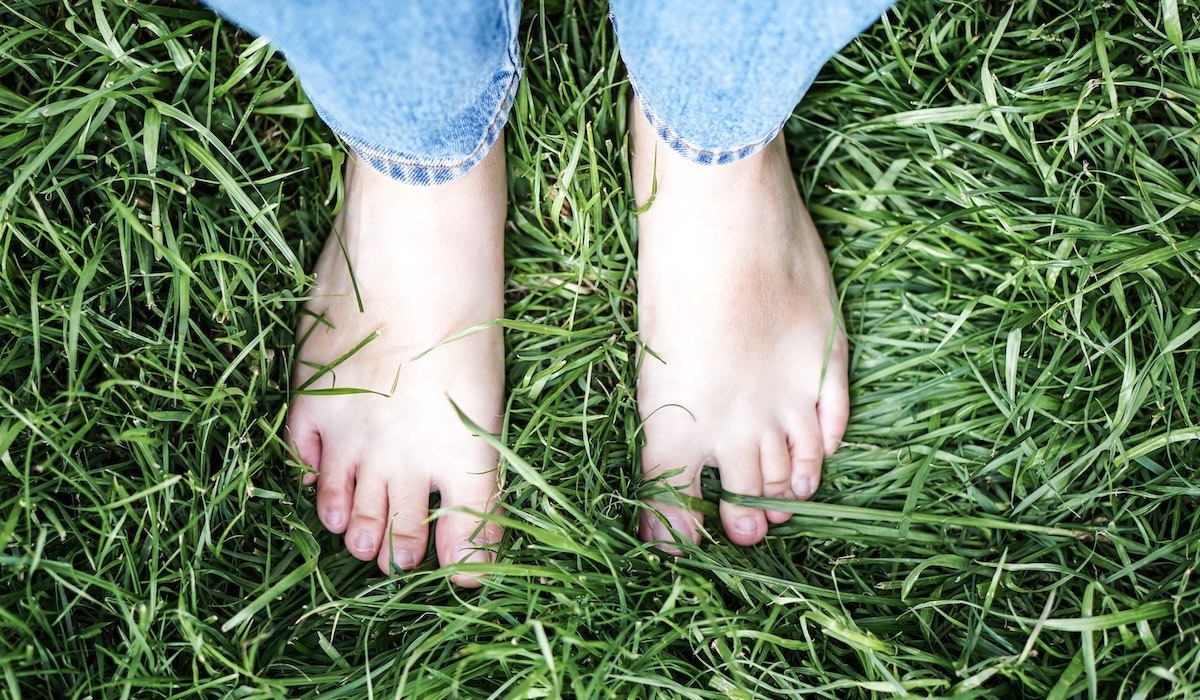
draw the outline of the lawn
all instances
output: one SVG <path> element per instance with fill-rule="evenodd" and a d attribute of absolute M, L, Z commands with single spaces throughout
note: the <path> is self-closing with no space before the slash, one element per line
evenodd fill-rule
<path fill-rule="evenodd" d="M 386 578 L 323 530 L 281 438 L 293 352 L 292 327 L 308 286 L 307 273 L 341 200 L 343 149 L 320 122 L 279 55 L 189 1 L 0 0 L 0 698 L 885 697 L 1200 697 L 1200 280 L 1200 7 L 1187 0 L 905 0 L 829 64 L 786 128 L 797 178 L 830 251 L 851 343 L 853 413 L 845 447 L 827 462 L 823 488 L 758 547 L 734 547 L 714 523 L 701 545 L 674 560 L 637 541 L 640 437 L 636 405 L 635 223 L 624 126 L 630 93 L 602 3 L 526 0 L 522 28 L 525 72 L 507 134 L 510 195 L 507 302 L 508 404 L 501 444 L 510 530 L 481 590 L 459 590 L 435 567 Z"/>

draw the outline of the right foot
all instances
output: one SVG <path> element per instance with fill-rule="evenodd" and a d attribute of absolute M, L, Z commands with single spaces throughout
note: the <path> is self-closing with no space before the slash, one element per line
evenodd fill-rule
<path fill-rule="evenodd" d="M 438 186 L 411 186 L 392 180 L 353 157 L 347 164 L 345 205 L 316 265 L 316 286 L 297 327 L 299 347 L 287 428 L 299 458 L 313 469 L 304 482 L 317 484 L 317 514 L 327 529 L 344 536 L 345 545 L 356 558 L 376 561 L 383 572 L 416 567 L 424 557 L 428 541 L 429 493 L 439 491 L 444 513 L 436 524 L 436 550 L 440 564 L 491 561 L 501 533 L 498 525 L 483 522 L 480 515 L 497 511 L 497 452 L 463 426 L 450 401 L 486 431 L 499 432 L 503 398 L 503 353 L 501 328 L 492 327 L 449 341 L 473 326 L 503 317 L 503 228 L 506 216 L 503 141 L 477 166 L 460 179 Z M 302 391 L 356 388 L 370 393 L 306 394 Z M 455 575 L 456 584 L 479 585 L 473 576 Z M 374 334 L 374 338 L 339 363 L 339 359 Z"/>

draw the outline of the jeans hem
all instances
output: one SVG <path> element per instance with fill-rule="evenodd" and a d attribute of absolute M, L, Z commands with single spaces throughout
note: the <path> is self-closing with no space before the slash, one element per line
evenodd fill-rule
<path fill-rule="evenodd" d="M 769 131 L 767 135 L 748 144 L 720 150 L 702 148 L 690 143 L 658 116 L 640 90 L 635 78 L 630 74 L 629 79 L 632 87 L 641 105 L 642 112 L 659 138 L 675 152 L 693 162 L 704 165 L 720 165 L 731 164 L 754 154 L 763 149 L 774 140 L 782 130 L 790 115 Z"/>
<path fill-rule="evenodd" d="M 499 103 L 480 140 L 474 149 L 459 160 L 452 162 L 426 160 L 412 154 L 400 152 L 370 144 L 352 135 L 342 128 L 335 119 L 318 105 L 313 103 L 318 115 L 347 146 L 352 151 L 366 163 L 379 172 L 393 179 L 407 184 L 422 185 L 438 185 L 452 181 L 464 175 L 481 162 L 498 139 L 513 105 L 514 96 L 520 77 L 520 69 L 512 71 Z"/>
<path fill-rule="evenodd" d="M 431 159 L 378 146 L 353 136 L 315 102 L 314 106 L 318 114 L 330 128 L 353 152 L 374 169 L 392 179 L 407 184 L 429 186 L 447 183 L 463 176 L 482 161 L 499 138 L 514 103 L 516 90 L 522 73 L 519 49 L 517 41 L 519 22 L 519 4 L 510 1 L 500 0 L 509 34 L 507 65 L 497 72 L 481 100 L 486 100 L 496 93 L 493 89 L 496 85 L 504 83 L 491 119 L 484 128 L 481 138 L 471 151 L 460 159 L 449 162 L 447 158 Z"/>

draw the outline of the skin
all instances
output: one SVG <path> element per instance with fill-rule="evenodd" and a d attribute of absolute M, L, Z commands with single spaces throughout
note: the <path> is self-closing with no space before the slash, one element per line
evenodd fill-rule
<path fill-rule="evenodd" d="M 499 327 L 460 333 L 503 316 L 504 151 L 502 141 L 468 174 L 450 183 L 429 187 L 396 183 L 354 159 L 347 166 L 347 200 L 315 268 L 316 285 L 296 331 L 300 346 L 287 427 L 296 453 L 312 470 L 305 483 L 316 483 L 318 516 L 356 558 L 376 561 L 382 571 L 413 568 L 424 558 L 430 530 L 429 493 L 439 491 L 444 511 L 433 528 L 439 564 L 490 561 L 503 532 L 480 515 L 498 510 L 497 453 L 462 424 L 450 400 L 487 432 L 499 433 L 503 398 L 503 345 Z M 847 342 L 834 307 L 834 292 L 825 251 L 796 189 L 781 136 L 757 154 L 726 166 L 700 166 L 678 155 L 660 141 L 635 104 L 632 117 L 633 187 L 641 209 L 654 191 L 653 203 L 639 217 L 639 324 L 644 344 L 637 392 L 646 441 L 642 457 L 644 476 L 698 499 L 701 468 L 715 466 L 725 492 L 785 499 L 807 499 L 818 489 L 823 457 L 837 450 L 848 418 Z M 640 524 L 641 537 L 677 554 L 676 537 L 698 543 L 703 516 L 661 497 L 648 508 Z M 753 545 L 788 514 L 722 503 L 718 507 L 727 537 L 739 545 Z M 303 391 L 354 387 L 368 392 L 319 395 Z M 374 338 L 329 371 L 319 372 L 369 337 Z M 479 586 L 477 577 L 459 573 L 452 580 L 463 586 Z"/>
<path fill-rule="evenodd" d="M 677 154 L 659 140 L 637 104 L 632 111 L 633 185 L 640 210 L 654 192 L 653 204 L 639 216 L 639 333 L 650 353 L 643 353 L 637 392 L 646 441 L 642 454 L 644 476 L 700 499 L 699 475 L 705 465 L 718 468 L 723 491 L 784 499 L 808 499 L 818 488 L 823 458 L 837 450 L 848 422 L 847 341 L 834 306 L 834 290 L 825 251 L 795 185 L 781 135 L 755 155 L 728 165 L 700 166 Z M 664 542 L 663 549 L 677 553 L 674 532 L 685 541 L 700 542 L 701 514 L 671 502 L 670 493 L 657 497 L 639 524 L 642 539 Z M 769 523 L 782 523 L 789 515 L 720 502 L 720 517 L 729 540 L 747 546 L 763 540 Z"/>
<path fill-rule="evenodd" d="M 503 348 L 500 328 L 490 328 L 449 340 L 474 326 L 503 317 L 503 228 L 506 214 L 503 142 L 498 142 L 481 163 L 460 179 L 433 187 L 400 184 L 354 159 L 347 166 L 347 198 L 315 268 L 316 284 L 296 332 L 301 344 L 292 387 L 301 388 L 314 374 L 313 366 L 332 362 L 375 333 L 377 337 L 306 388 L 356 388 L 379 392 L 336 395 L 297 394 L 289 410 L 288 431 L 299 458 L 314 469 L 305 482 L 317 484 L 317 514 L 328 530 L 343 535 L 347 549 L 360 560 L 375 560 L 382 571 L 412 568 L 424 560 L 429 533 L 429 493 L 439 491 L 443 512 L 435 526 L 435 546 L 439 564 L 490 561 L 502 533 L 493 523 L 482 527 L 480 515 L 497 509 L 497 453 L 463 425 L 450 401 L 487 432 L 499 432 L 503 397 Z M 454 582 L 466 586 L 480 585 L 474 577 L 456 573 Z"/>

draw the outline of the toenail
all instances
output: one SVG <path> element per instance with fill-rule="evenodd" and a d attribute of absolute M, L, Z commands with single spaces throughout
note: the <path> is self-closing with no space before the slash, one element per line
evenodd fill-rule
<path fill-rule="evenodd" d="M 393 561 L 396 567 L 407 570 L 413 568 L 416 562 L 411 552 L 404 550 L 395 550 L 392 554 Z"/>
<path fill-rule="evenodd" d="M 817 489 L 818 481 L 815 477 L 801 477 L 794 482 L 795 495 L 801 500 L 810 498 L 814 494 Z"/>
<path fill-rule="evenodd" d="M 330 510 L 325 513 L 325 521 L 330 529 L 337 530 L 343 527 L 345 523 L 345 516 L 343 512 L 339 510 Z"/>
<path fill-rule="evenodd" d="M 668 516 L 667 520 L 670 526 L 674 530 L 685 539 L 689 537 L 690 530 L 688 522 L 685 518 L 678 516 Z M 665 531 L 663 539 L 669 540 L 673 539 L 671 533 Z"/>
<path fill-rule="evenodd" d="M 455 561 L 460 563 L 465 562 L 479 562 L 486 561 L 486 553 L 476 544 L 468 540 L 463 540 L 455 545 L 454 552 Z"/>
<path fill-rule="evenodd" d="M 648 513 L 641 516 L 641 532 L 643 532 L 646 540 L 655 540 L 659 539 L 658 533 L 660 528 L 657 519 Z"/>
<path fill-rule="evenodd" d="M 360 551 L 367 551 L 371 550 L 374 543 L 373 539 L 370 534 L 364 532 L 357 535 L 354 540 L 354 548 Z"/>
<path fill-rule="evenodd" d="M 735 531 L 741 534 L 748 535 L 752 535 L 756 533 L 758 529 L 758 521 L 756 518 L 748 516 L 740 519 L 735 522 L 734 527 Z"/>

